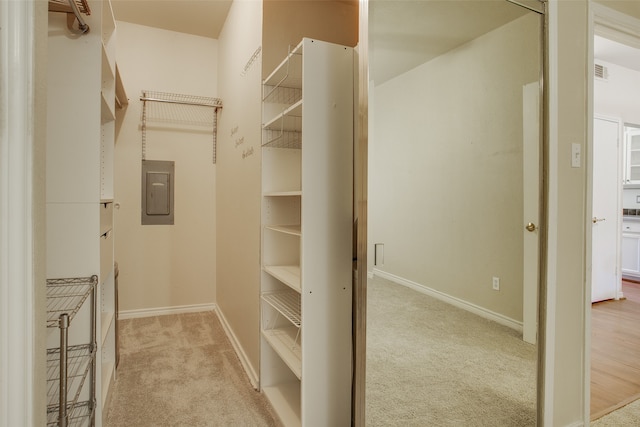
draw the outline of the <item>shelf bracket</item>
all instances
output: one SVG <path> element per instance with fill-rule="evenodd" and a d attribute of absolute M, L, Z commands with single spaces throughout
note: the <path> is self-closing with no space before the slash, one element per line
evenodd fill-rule
<path fill-rule="evenodd" d="M 76 4 L 76 0 L 49 0 L 48 5 L 48 10 L 51 12 L 67 13 L 67 27 L 72 34 L 81 35 L 88 33 L 90 29 L 82 17 L 81 13 L 88 15 L 90 15 L 90 9 L 87 0 L 78 0 L 78 4 Z M 76 29 L 74 25 L 76 20 L 78 21 L 78 25 Z"/>
<path fill-rule="evenodd" d="M 80 35 L 88 33 L 90 28 L 82 19 L 79 14 L 77 16 L 73 13 L 67 13 L 67 27 L 72 33 Z M 78 23 L 78 30 L 74 29 L 74 24 L 77 19 Z M 70 0 L 70 4 L 74 4 L 72 0 Z"/>

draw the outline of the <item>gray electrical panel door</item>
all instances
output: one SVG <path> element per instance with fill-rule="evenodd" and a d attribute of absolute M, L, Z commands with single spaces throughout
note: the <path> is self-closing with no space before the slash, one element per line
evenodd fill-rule
<path fill-rule="evenodd" d="M 175 166 L 173 161 L 167 161 L 143 160 L 142 165 L 142 225 L 170 225 L 174 224 L 174 174 Z"/>
<path fill-rule="evenodd" d="M 166 173 L 152 172 L 146 172 L 146 179 L 147 186 L 146 193 L 146 215 L 170 215 L 170 174 Z"/>

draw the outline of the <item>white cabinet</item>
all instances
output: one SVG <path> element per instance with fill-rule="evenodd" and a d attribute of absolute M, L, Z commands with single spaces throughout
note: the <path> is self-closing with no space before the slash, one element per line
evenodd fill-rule
<path fill-rule="evenodd" d="M 351 412 L 351 346 L 353 179 L 353 48 L 305 38 L 263 83 L 262 204 L 261 342 L 261 388 L 285 426 L 330 426 L 349 425 Z"/>
<path fill-rule="evenodd" d="M 623 276 L 640 279 L 640 222 L 634 221 L 623 221 L 622 243 L 621 258 L 621 268 Z"/>
<path fill-rule="evenodd" d="M 623 234 L 622 239 L 622 271 L 623 275 L 640 276 L 640 235 Z"/>
<path fill-rule="evenodd" d="M 90 408 L 99 427 L 106 413 L 111 387 L 115 378 L 115 318 L 113 230 L 112 204 L 113 198 L 113 157 L 114 149 L 116 97 L 119 92 L 121 101 L 127 101 L 118 82 L 115 61 L 115 24 L 110 1 L 89 1 L 91 14 L 84 18 L 91 30 L 83 35 L 71 35 L 67 26 L 67 16 L 63 13 L 49 13 L 48 62 L 47 71 L 48 75 L 47 162 L 46 168 L 47 180 L 47 277 L 51 279 L 65 277 L 98 277 L 94 315 L 89 309 L 79 311 L 70 332 L 70 343 L 83 342 L 74 327 L 95 323 L 95 368 L 86 384 L 95 384 L 96 405 Z M 53 333 L 48 336 L 48 348 L 58 340 Z"/>
<path fill-rule="evenodd" d="M 626 124 L 624 128 L 625 152 L 625 175 L 624 184 L 640 184 L 640 128 Z"/>

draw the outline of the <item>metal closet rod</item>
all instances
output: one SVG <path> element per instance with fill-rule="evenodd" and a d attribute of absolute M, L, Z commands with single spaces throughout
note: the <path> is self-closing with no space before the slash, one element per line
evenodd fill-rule
<path fill-rule="evenodd" d="M 169 100 L 156 98 L 146 97 L 140 97 L 140 101 L 148 101 L 168 103 L 175 104 L 187 105 L 200 106 L 211 107 L 213 108 L 222 107 L 222 104 L 218 102 L 215 104 L 210 104 L 194 102 Z"/>

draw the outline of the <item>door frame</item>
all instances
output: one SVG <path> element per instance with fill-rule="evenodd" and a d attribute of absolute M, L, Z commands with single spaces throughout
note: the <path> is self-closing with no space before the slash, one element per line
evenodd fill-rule
<path fill-rule="evenodd" d="M 366 401 L 366 332 L 367 310 L 367 277 L 368 263 L 367 259 L 368 205 L 368 116 L 369 90 L 369 60 L 368 56 L 369 46 L 368 42 L 369 0 L 359 0 L 358 72 L 357 77 L 358 82 L 355 95 L 358 102 L 356 114 L 354 152 L 354 184 L 355 212 L 354 230 L 356 259 L 353 293 L 353 371 L 352 394 L 352 427 L 364 427 L 366 419 L 365 413 Z"/>
<path fill-rule="evenodd" d="M 522 321 L 522 339 L 531 344 L 537 344 L 538 338 L 538 326 L 540 271 L 540 225 L 541 211 L 540 207 L 541 191 L 540 167 L 542 158 L 540 154 L 542 142 L 541 122 L 542 118 L 541 110 L 542 90 L 540 80 L 523 85 L 523 215 L 523 298 Z M 535 228 L 531 231 L 527 227 L 526 223 L 533 223 Z"/>
<path fill-rule="evenodd" d="M 593 161 L 591 154 L 593 150 L 594 87 L 594 76 L 592 71 L 595 63 L 594 56 L 594 37 L 597 33 L 606 37 L 615 39 L 621 36 L 633 40 L 640 40 L 640 20 L 591 1 L 588 2 L 589 12 L 588 26 L 587 97 L 587 124 L 586 158 L 587 164 L 586 212 L 590 214 L 585 216 L 585 250 L 586 260 L 590 260 L 592 256 L 592 222 L 591 222 L 593 207 L 592 193 L 593 189 Z M 584 407 L 583 419 L 586 421 L 590 420 L 590 399 L 591 359 L 591 304 L 592 282 L 590 262 L 585 262 L 584 320 L 584 341 L 583 357 L 585 370 L 583 375 Z"/>
<path fill-rule="evenodd" d="M 44 343 L 46 335 L 45 258 L 45 183 L 44 179 L 46 128 L 46 74 L 47 2 L 21 1 L 0 2 L 0 324 L 0 425 L 44 425 L 46 421 L 46 350 Z"/>

